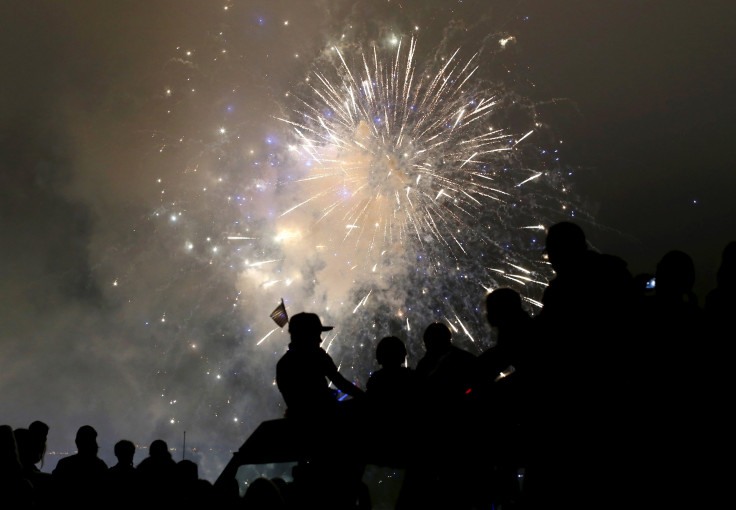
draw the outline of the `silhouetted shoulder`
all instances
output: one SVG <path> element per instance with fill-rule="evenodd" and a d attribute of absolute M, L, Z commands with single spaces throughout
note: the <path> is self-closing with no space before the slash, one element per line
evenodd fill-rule
<path fill-rule="evenodd" d="M 391 369 L 381 369 L 373 373 L 369 379 L 366 386 L 368 396 L 372 398 L 402 398 L 410 397 L 412 393 L 416 390 L 416 385 L 417 377 L 414 371 L 405 367 L 398 367 Z"/>

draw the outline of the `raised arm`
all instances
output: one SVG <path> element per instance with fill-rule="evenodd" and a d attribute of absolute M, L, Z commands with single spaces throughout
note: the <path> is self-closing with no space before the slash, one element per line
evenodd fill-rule
<path fill-rule="evenodd" d="M 349 381 L 336 370 L 331 376 L 328 376 L 332 383 L 341 391 L 351 396 L 356 397 L 364 395 L 364 391 L 359 388 Z"/>
<path fill-rule="evenodd" d="M 360 396 L 364 394 L 363 390 L 362 390 L 349 381 L 339 373 L 337 367 L 331 357 L 325 352 L 323 360 L 324 363 L 323 367 L 324 373 L 333 384 L 342 392 L 354 397 Z"/>

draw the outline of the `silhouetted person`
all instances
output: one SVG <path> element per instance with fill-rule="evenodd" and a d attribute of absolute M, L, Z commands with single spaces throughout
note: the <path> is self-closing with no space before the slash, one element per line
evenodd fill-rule
<path fill-rule="evenodd" d="M 704 435 L 707 439 L 704 451 L 717 451 L 731 441 L 736 424 L 731 407 L 723 404 L 732 398 L 732 390 L 736 385 L 731 352 L 736 326 L 736 241 L 732 241 L 723 250 L 721 262 L 716 276 L 717 286 L 705 296 L 705 314 L 708 322 L 706 344 L 707 357 L 701 365 L 705 376 L 703 396 L 703 404 L 710 411 L 704 416 L 709 429 Z M 709 471 L 714 475 L 709 482 L 714 489 L 713 496 L 714 502 L 728 499 L 731 486 L 736 473 L 736 467 L 731 463 L 722 463 L 722 467 Z"/>
<path fill-rule="evenodd" d="M 526 311 L 522 308 L 521 297 L 516 291 L 508 288 L 500 288 L 488 294 L 486 298 L 486 316 L 490 326 L 496 331 L 496 343 L 478 357 L 477 365 L 479 372 L 480 384 L 485 387 L 474 387 L 474 391 L 486 391 L 492 394 L 503 390 L 504 398 L 510 398 L 512 404 L 519 400 L 515 393 L 524 391 L 523 386 L 529 386 L 528 382 L 524 384 L 525 380 L 534 375 L 534 357 L 540 353 L 534 353 L 534 323 Z M 519 395 L 521 399 L 528 397 Z"/>
<path fill-rule="evenodd" d="M 194 461 L 184 459 L 176 463 L 175 472 L 175 485 L 173 499 L 176 503 L 171 507 L 198 508 L 205 508 L 212 505 L 213 501 L 214 493 L 212 485 L 206 480 L 199 479 L 198 472 L 198 466 Z"/>
<path fill-rule="evenodd" d="M 78 453 L 61 459 L 52 473 L 55 486 L 61 502 L 83 508 L 98 508 L 106 504 L 104 491 L 108 468 L 104 461 L 97 456 L 98 448 L 96 430 L 87 424 L 78 429 L 75 440 Z"/>
<path fill-rule="evenodd" d="M 654 383 L 670 385 L 682 380 L 683 372 L 698 364 L 697 356 L 706 343 L 704 338 L 699 338 L 703 333 L 704 317 L 692 288 L 695 281 L 695 268 L 693 260 L 685 252 L 674 250 L 664 255 L 657 265 L 655 276 L 655 293 L 646 302 L 645 315 L 645 330 L 647 337 L 645 341 L 649 349 L 650 370 L 659 381 Z M 681 392 L 674 392 L 680 394 L 672 396 L 679 400 L 682 396 Z M 689 383 L 681 390 L 688 391 Z"/>
<path fill-rule="evenodd" d="M 550 227 L 546 239 L 546 250 L 549 261 L 556 273 L 556 277 L 549 283 L 542 300 L 544 307 L 538 316 L 548 329 L 548 334 L 555 334 L 561 337 L 573 334 L 577 336 L 608 336 L 612 320 L 625 320 L 635 290 L 633 280 L 623 260 L 614 256 L 598 253 L 588 249 L 585 235 L 581 228 L 575 224 L 563 221 Z"/>
<path fill-rule="evenodd" d="M 642 340 L 648 365 L 646 372 L 647 379 L 642 395 L 647 397 L 640 407 L 645 417 L 641 434 L 648 439 L 646 451 L 651 455 L 645 460 L 655 468 L 648 481 L 656 492 L 665 493 L 661 500 L 665 507 L 680 504 L 697 505 L 701 496 L 697 487 L 711 482 L 698 479 L 707 460 L 703 455 L 703 443 L 716 432 L 711 418 L 713 411 L 711 397 L 718 388 L 708 383 L 714 365 L 708 357 L 709 342 L 702 312 L 692 289 L 695 281 L 695 266 L 690 256 L 681 251 L 674 250 L 665 254 L 656 265 L 654 295 L 648 299 L 645 311 L 645 329 L 646 337 Z M 674 449 L 661 433 L 665 428 L 671 435 L 682 438 Z M 668 489 L 675 486 L 679 488 L 678 495 L 667 493 Z"/>
<path fill-rule="evenodd" d="M 373 373 L 369 379 L 366 386 L 367 395 L 374 406 L 379 406 L 390 412 L 398 412 L 416 397 L 416 375 L 410 368 L 403 366 L 407 355 L 407 350 L 402 340 L 394 336 L 390 336 L 382 339 L 376 347 L 376 359 L 381 368 Z"/>
<path fill-rule="evenodd" d="M 471 387 L 472 377 L 472 372 L 475 356 L 468 352 L 452 344 L 452 334 L 449 328 L 442 323 L 434 322 L 427 327 L 423 335 L 423 341 L 426 351 L 425 355 L 417 364 L 416 372 L 430 399 L 440 399 L 436 403 L 440 405 L 455 403 L 463 399 Z"/>
<path fill-rule="evenodd" d="M 287 507 L 283 496 L 278 486 L 272 481 L 266 478 L 258 478 L 250 483 L 243 497 L 242 504 L 242 508 L 249 510 L 285 510 Z"/>
<path fill-rule="evenodd" d="M 135 446 L 130 440 L 119 440 L 114 447 L 114 453 L 118 461 L 117 464 L 110 468 L 111 473 L 124 473 L 126 474 L 135 472 L 135 469 L 133 461 L 136 450 Z"/>
<path fill-rule="evenodd" d="M 276 368 L 276 382 L 287 406 L 287 417 L 317 417 L 334 411 L 337 403 L 335 392 L 328 387 L 331 381 L 340 391 L 355 397 L 364 393 L 339 373 L 333 359 L 320 347 L 322 331 L 331 331 L 332 327 L 323 327 L 318 315 L 310 313 L 300 313 L 291 317 L 289 324 L 289 331 L 291 338 L 288 351 L 279 361 Z"/>
<path fill-rule="evenodd" d="M 473 460 L 476 464 L 475 476 L 479 477 L 475 485 L 477 504 L 481 507 L 489 507 L 493 504 L 507 506 L 512 502 L 519 502 L 520 493 L 517 475 L 519 469 L 526 466 L 527 450 L 534 451 L 530 448 L 529 423 L 538 419 L 533 414 L 538 404 L 534 399 L 534 386 L 545 383 L 536 375 L 539 352 L 534 323 L 522 306 L 521 296 L 510 288 L 499 288 L 488 294 L 485 301 L 486 317 L 496 337 L 496 343 L 477 358 L 475 377 L 472 394 L 477 418 L 476 426 L 493 440 L 479 442 Z"/>
<path fill-rule="evenodd" d="M 727 334 L 729 328 L 732 332 L 734 322 L 733 313 L 736 308 L 736 241 L 732 241 L 724 248 L 720 265 L 716 275 L 717 283 L 716 288 L 709 292 L 706 297 L 705 303 L 705 307 L 709 320 L 714 321 L 718 327 L 718 334 Z"/>
<path fill-rule="evenodd" d="M 292 501 L 290 496 L 292 491 L 291 484 L 286 482 L 282 477 L 277 477 L 270 480 L 276 485 L 280 492 L 285 502 L 287 508 L 297 507 L 298 502 Z"/>
<path fill-rule="evenodd" d="M 36 420 L 29 425 L 30 436 L 32 448 L 34 452 L 32 460 L 35 467 L 40 462 L 43 467 L 44 458 L 46 451 L 46 445 L 49 427 L 46 423 Z"/>
<path fill-rule="evenodd" d="M 553 385 L 564 397 L 559 403 L 567 407 L 568 412 L 576 413 L 582 410 L 581 402 L 587 400 L 589 392 L 593 388 L 601 405 L 595 413 L 608 407 L 618 391 L 615 380 L 628 377 L 627 353 L 622 350 L 612 350 L 610 345 L 631 334 L 633 305 L 635 293 L 634 283 L 624 261 L 617 257 L 598 253 L 588 249 L 585 236 L 581 228 L 573 223 L 563 222 L 550 227 L 546 240 L 546 249 L 549 261 L 556 273 L 543 295 L 543 307 L 537 319 L 542 328 L 544 345 L 549 347 L 546 353 L 548 385 Z M 590 418 L 601 420 L 602 416 L 590 416 L 589 408 L 586 412 Z"/>
<path fill-rule="evenodd" d="M 664 255 L 657 265 L 655 276 L 655 290 L 653 298 L 650 302 L 649 312 L 654 320 L 658 322 L 657 327 L 665 336 L 671 333 L 679 333 L 683 337 L 688 336 L 688 332 L 682 331 L 683 325 L 690 330 L 699 326 L 699 322 L 702 318 L 702 313 L 693 290 L 695 279 L 695 267 L 692 258 L 682 251 L 674 250 Z M 678 324 L 672 324 L 675 320 Z"/>
<path fill-rule="evenodd" d="M 694 389 L 692 382 L 684 375 L 702 363 L 702 348 L 708 343 L 703 337 L 703 315 L 692 289 L 695 281 L 695 269 L 693 261 L 685 252 L 674 250 L 664 255 L 657 265 L 655 276 L 655 292 L 646 302 L 644 331 L 647 336 L 643 340 L 646 349 L 647 371 L 653 392 L 658 394 L 657 403 L 673 409 L 681 407 L 682 398 Z"/>
<path fill-rule="evenodd" d="M 33 486 L 34 490 L 34 498 L 36 506 L 43 506 L 49 504 L 53 493 L 52 478 L 49 473 L 42 473 L 34 464 L 40 460 L 45 445 L 45 437 L 41 438 L 36 436 L 28 429 L 19 428 L 14 431 L 19 457 L 22 467 L 23 476 L 29 480 Z M 38 444 L 42 440 L 44 444 Z"/>
<path fill-rule="evenodd" d="M 416 371 L 422 394 L 422 409 L 418 414 L 421 422 L 417 430 L 417 452 L 407 469 L 406 476 L 396 508 L 465 508 L 469 506 L 471 497 L 471 480 L 468 476 L 472 469 L 470 459 L 473 454 L 467 428 L 470 421 L 469 394 L 472 390 L 473 372 L 476 359 L 474 355 L 452 344 L 452 334 L 448 327 L 436 321 L 424 330 L 423 338 L 426 354 L 418 363 Z"/>
<path fill-rule="evenodd" d="M 321 333 L 333 329 L 322 325 L 318 315 L 311 313 L 300 313 L 290 317 L 289 326 L 291 340 L 288 350 L 278 362 L 276 369 L 276 382 L 287 406 L 287 419 L 292 421 L 293 433 L 301 447 L 300 476 L 310 481 L 299 485 L 308 491 L 301 495 L 312 505 L 318 505 L 324 508 L 343 508 L 348 505 L 359 485 L 364 467 L 361 459 L 354 458 L 348 447 L 335 440 L 334 432 L 351 433 L 356 422 L 353 410 L 342 403 L 339 408 L 335 393 L 329 387 L 330 381 L 341 391 L 353 397 L 363 396 L 363 392 L 339 373 L 333 360 L 321 347 Z"/>
<path fill-rule="evenodd" d="M 530 413 L 538 403 L 534 401 L 534 386 L 544 383 L 538 372 L 541 363 L 538 337 L 534 322 L 522 306 L 521 297 L 518 292 L 508 288 L 499 288 L 488 294 L 486 298 L 486 316 L 489 324 L 496 332 L 496 343 L 479 356 L 477 361 L 478 379 L 477 396 L 494 422 L 505 435 L 520 434 L 520 427 L 527 422 Z M 514 442 L 509 438 L 508 446 Z"/>
<path fill-rule="evenodd" d="M 13 430 L 9 425 L 1 425 L 0 430 L 0 507 L 22 509 L 33 508 L 35 504 L 32 483 L 24 477 Z"/>
<path fill-rule="evenodd" d="M 118 461 L 115 465 L 109 468 L 108 473 L 108 497 L 113 507 L 118 508 L 130 508 L 140 503 L 139 499 L 141 490 L 141 478 L 139 473 L 134 466 L 133 462 L 136 449 L 135 445 L 129 440 L 119 440 L 114 447 L 114 453 Z"/>
<path fill-rule="evenodd" d="M 399 466 L 403 466 L 406 461 L 405 457 L 412 448 L 407 446 L 404 431 L 413 429 L 416 424 L 417 398 L 418 387 L 416 374 L 407 367 L 403 366 L 407 355 L 407 350 L 402 340 L 393 335 L 380 340 L 376 348 L 376 360 L 382 367 L 371 375 L 366 386 L 368 420 L 370 424 L 368 432 L 376 442 L 370 453 L 373 463 Z"/>
<path fill-rule="evenodd" d="M 174 488 L 175 472 L 176 464 L 171 455 L 166 442 L 158 438 L 152 442 L 149 448 L 149 455 L 135 468 L 140 475 L 144 497 L 152 505 L 165 503 L 166 499 L 170 497 Z"/>
<path fill-rule="evenodd" d="M 563 222 L 550 226 L 546 239 L 546 250 L 549 262 L 557 274 L 542 295 L 543 308 L 536 319 L 540 327 L 540 345 L 544 350 L 540 376 L 545 382 L 540 388 L 540 414 L 548 420 L 538 427 L 540 448 L 547 448 L 534 457 L 547 463 L 531 473 L 527 481 L 530 491 L 539 498 L 535 505 L 567 505 L 573 508 L 596 507 L 618 483 L 626 460 L 622 449 L 633 432 L 626 411 L 633 388 L 627 387 L 638 374 L 631 366 L 631 352 L 616 346 L 632 333 L 634 293 L 634 283 L 624 261 L 617 257 L 589 250 L 583 229 L 573 223 Z M 609 435 L 610 430 L 618 430 L 616 435 Z"/>

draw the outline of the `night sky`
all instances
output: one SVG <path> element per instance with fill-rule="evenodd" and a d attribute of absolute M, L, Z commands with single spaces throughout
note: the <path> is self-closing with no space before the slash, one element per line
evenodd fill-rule
<path fill-rule="evenodd" d="M 231 448 L 237 448 L 261 420 L 281 416 L 284 407 L 273 384 L 274 364 L 287 345 L 288 335 L 279 332 L 259 343 L 274 326 L 267 316 L 282 295 L 291 314 L 313 306 L 321 315 L 333 296 L 319 297 L 316 290 L 263 289 L 254 270 L 237 270 L 255 261 L 251 242 L 227 240 L 228 236 L 260 234 L 273 227 L 273 202 L 283 205 L 276 177 L 289 170 L 289 129 L 276 118 L 288 114 L 292 91 L 301 90 L 310 71 L 324 66 L 334 45 L 346 53 L 418 39 L 417 66 L 460 48 L 463 61 L 479 51 L 476 87 L 492 87 L 525 106 L 542 128 L 527 140 L 527 151 L 557 150 L 553 167 L 544 157 L 526 159 L 520 164 L 564 175 L 574 219 L 567 208 L 530 221 L 578 220 L 595 249 L 624 257 L 632 273 L 653 272 L 657 261 L 670 249 L 682 249 L 695 259 L 700 302 L 713 286 L 722 248 L 736 237 L 736 175 L 733 171 L 736 6 L 728 1 L 578 1 L 340 0 L 59 2 L 6 0 L 0 4 L 0 229 L 0 422 L 21 428 L 38 418 L 50 424 L 49 451 L 71 451 L 75 430 L 84 423 L 98 428 L 102 457 L 112 465 L 112 444 L 123 437 L 145 446 L 158 437 L 178 447 L 186 429 L 188 457 L 200 462 L 201 474 L 213 480 Z M 315 279 L 341 283 L 328 264 L 315 260 L 310 267 Z M 371 366 L 344 366 L 362 384 Z M 282 249 L 284 258 L 309 255 L 302 247 Z M 462 303 L 457 321 L 477 313 Z M 408 343 L 418 342 L 417 328 L 403 333 Z M 44 470 L 52 469 L 59 456 L 50 455 Z M 371 344 L 371 334 L 355 342 Z"/>

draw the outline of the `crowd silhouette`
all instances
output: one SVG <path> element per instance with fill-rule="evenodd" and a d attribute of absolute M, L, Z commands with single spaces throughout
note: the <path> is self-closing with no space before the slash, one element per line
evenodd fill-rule
<path fill-rule="evenodd" d="M 396 509 L 602 508 L 709 508 L 723 505 L 733 470 L 730 459 L 733 418 L 725 402 L 733 387 L 728 346 L 736 303 L 736 241 L 725 246 L 715 288 L 700 307 L 693 291 L 695 277 L 693 259 L 679 250 L 663 255 L 653 275 L 631 275 L 623 259 L 590 250 L 581 227 L 564 221 L 549 228 L 545 248 L 555 275 L 544 292 L 542 311 L 531 317 L 515 289 L 499 288 L 486 295 L 486 317 L 495 341 L 478 357 L 454 345 L 451 330 L 443 323 L 428 324 L 422 336 L 425 354 L 414 369 L 406 367 L 407 346 L 399 337 L 387 336 L 376 345 L 376 361 L 381 368 L 369 376 L 365 392 L 342 376 L 331 357 L 321 347 L 321 333 L 329 330 L 314 313 L 298 313 L 289 320 L 290 347 L 276 365 L 276 383 L 288 408 L 284 417 L 264 423 L 238 450 L 214 484 L 200 479 L 194 461 L 173 461 L 167 444 L 159 439 L 150 444 L 149 455 L 135 466 L 135 444 L 123 439 L 114 446 L 118 463 L 110 468 L 98 457 L 97 431 L 86 424 L 76 434 L 77 453 L 61 459 L 52 473 L 41 472 L 49 427 L 38 420 L 25 429 L 0 426 L 0 493 L 2 508 L 40 508 L 71 505 L 76 508 L 197 507 L 263 509 L 371 509 L 369 491 L 362 479 L 367 464 L 405 470 Z M 293 481 L 262 478 L 253 481 L 241 498 L 235 475 L 240 464 L 294 460 Z M 339 401 L 330 383 L 352 399 Z"/>

